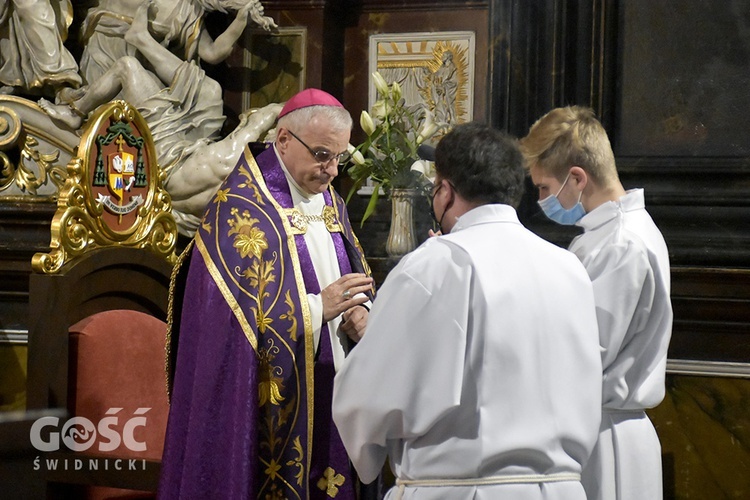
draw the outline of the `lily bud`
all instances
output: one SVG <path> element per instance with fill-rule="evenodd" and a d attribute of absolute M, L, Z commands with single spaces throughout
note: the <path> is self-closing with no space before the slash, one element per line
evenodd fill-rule
<path fill-rule="evenodd" d="M 369 136 L 373 134 L 376 128 L 372 118 L 367 111 L 363 110 L 360 117 L 360 125 L 363 131 Z"/>
<path fill-rule="evenodd" d="M 398 82 L 394 81 L 391 85 L 392 95 L 394 102 L 398 102 L 401 98 L 402 94 L 402 90 Z"/>
<path fill-rule="evenodd" d="M 372 73 L 373 81 L 377 90 L 379 94 L 385 97 L 388 95 L 389 89 L 388 85 L 383 77 L 380 73 L 376 71 L 376 72 Z"/>
<path fill-rule="evenodd" d="M 365 159 L 361 152 L 352 145 L 350 143 L 347 147 L 347 151 L 351 154 L 351 161 L 356 165 L 362 165 L 365 163 Z"/>
<path fill-rule="evenodd" d="M 355 151 L 352 155 L 352 160 L 355 164 L 360 165 L 364 165 L 365 163 L 365 159 L 361 152 L 359 151 Z"/>
<path fill-rule="evenodd" d="M 422 143 L 426 140 L 433 136 L 439 129 L 439 125 L 432 123 L 427 127 L 423 127 L 418 136 L 416 140 L 418 145 Z"/>

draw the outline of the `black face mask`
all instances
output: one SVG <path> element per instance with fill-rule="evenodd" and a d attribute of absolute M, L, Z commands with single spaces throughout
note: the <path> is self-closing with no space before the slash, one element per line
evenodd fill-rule
<path fill-rule="evenodd" d="M 441 182 L 439 187 L 435 190 L 431 197 L 430 202 L 430 213 L 433 220 L 436 225 L 438 230 L 443 233 L 442 225 L 442 221 L 445 216 L 446 212 L 452 207 L 453 203 L 453 197 L 450 201 L 445 208 L 439 220 L 436 215 L 434 209 L 434 199 L 437 194 L 443 186 Z"/>

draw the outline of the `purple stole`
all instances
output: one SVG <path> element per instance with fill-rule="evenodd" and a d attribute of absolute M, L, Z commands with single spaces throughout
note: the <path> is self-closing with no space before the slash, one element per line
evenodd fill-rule
<path fill-rule="evenodd" d="M 293 235 L 286 209 L 294 208 L 287 180 L 271 146 L 254 159 L 248 148 L 210 203 L 196 237 L 182 303 L 175 376 L 159 494 L 159 498 L 246 498 L 355 499 L 355 483 L 350 464 L 330 414 L 334 372 L 332 349 L 327 324 L 322 327 L 318 353 L 314 352 L 311 320 L 306 295 L 321 292 L 303 234 Z M 354 271 L 370 273 L 352 230 L 343 200 L 332 188 L 324 193 L 326 204 L 334 207 L 339 231 L 331 233 L 342 275 Z"/>

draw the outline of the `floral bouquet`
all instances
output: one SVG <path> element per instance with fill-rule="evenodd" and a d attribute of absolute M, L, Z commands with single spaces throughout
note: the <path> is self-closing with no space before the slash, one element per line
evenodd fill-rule
<path fill-rule="evenodd" d="M 374 188 L 367 207 L 362 218 L 362 223 L 374 212 L 382 187 L 383 192 L 390 194 L 393 189 L 414 189 L 423 193 L 428 190 L 431 183 L 431 163 L 420 160 L 417 151 L 418 146 L 445 127 L 435 122 L 432 113 L 423 105 L 407 106 L 398 82 L 388 84 L 379 72 L 374 72 L 373 77 L 379 98 L 373 105 L 370 113 L 363 110 L 360 117 L 360 125 L 367 137 L 359 146 L 349 146 L 353 164 L 348 170 L 348 174 L 355 182 L 347 197 L 347 203 L 351 197 L 370 178 L 374 183 Z"/>

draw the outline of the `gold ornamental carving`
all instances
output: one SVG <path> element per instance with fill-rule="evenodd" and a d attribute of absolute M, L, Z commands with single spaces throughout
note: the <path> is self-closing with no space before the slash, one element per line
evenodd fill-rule
<path fill-rule="evenodd" d="M 33 102 L 14 96 L 0 95 L 0 199 L 5 200 L 38 201 L 47 201 L 54 200 L 65 182 L 67 174 L 65 165 L 73 155 L 78 138 L 71 132 L 56 129 L 45 113 Z"/>
<path fill-rule="evenodd" d="M 156 153 L 149 129 L 144 119 L 136 109 L 124 101 L 118 100 L 104 105 L 96 110 L 84 129 L 76 155 L 67 166 L 67 177 L 58 197 L 57 210 L 51 225 L 51 252 L 36 254 L 31 261 L 35 272 L 54 274 L 71 259 L 98 248 L 110 246 L 120 246 L 147 249 L 174 263 L 178 228 L 171 213 L 171 198 L 163 187 L 165 175 L 158 166 Z"/>

